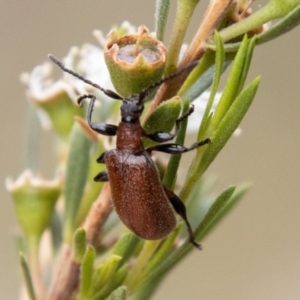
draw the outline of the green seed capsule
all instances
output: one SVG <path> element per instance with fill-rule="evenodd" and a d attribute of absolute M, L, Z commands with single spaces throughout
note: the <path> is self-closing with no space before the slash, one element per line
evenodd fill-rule
<path fill-rule="evenodd" d="M 116 31 L 109 32 L 108 40 L 105 46 L 104 53 L 106 63 L 114 86 L 118 93 L 125 97 L 130 95 L 139 93 L 142 89 L 147 87 L 160 79 L 164 71 L 166 57 L 167 51 L 165 47 L 162 43 L 149 33 L 149 31 L 145 26 L 141 26 L 136 34 L 130 34 L 119 37 Z"/>

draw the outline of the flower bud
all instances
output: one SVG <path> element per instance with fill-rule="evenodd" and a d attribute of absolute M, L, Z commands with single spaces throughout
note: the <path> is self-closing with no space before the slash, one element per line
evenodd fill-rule
<path fill-rule="evenodd" d="M 109 70 L 112 82 L 117 92 L 126 97 L 132 94 L 140 93 L 142 89 L 147 87 L 160 79 L 164 70 L 167 51 L 163 43 L 150 34 L 148 29 L 142 25 L 135 34 L 129 34 L 119 37 L 116 31 L 111 31 L 108 35 L 108 40 L 105 45 L 104 54 L 107 66 Z"/>
<path fill-rule="evenodd" d="M 14 206 L 17 218 L 20 225 L 23 230 L 25 235 L 28 239 L 38 241 L 50 222 L 54 207 L 61 191 L 61 184 L 59 180 L 55 179 L 52 181 L 48 181 L 33 177 L 32 173 L 29 171 L 24 171 L 14 183 L 9 177 L 6 181 L 6 185 L 7 189 L 11 194 L 14 202 Z"/>
<path fill-rule="evenodd" d="M 51 128 L 60 136 L 65 138 L 69 136 L 74 121 L 73 117 L 76 115 L 82 116 L 83 112 L 73 100 L 77 98 L 74 89 L 70 83 L 62 79 L 58 81 L 54 82 L 50 79 L 51 71 L 53 67 L 50 63 L 45 63 L 36 67 L 35 67 L 31 74 L 23 74 L 21 80 L 28 86 L 27 95 L 30 102 L 38 108 L 38 114 L 43 127 L 47 129 Z"/>

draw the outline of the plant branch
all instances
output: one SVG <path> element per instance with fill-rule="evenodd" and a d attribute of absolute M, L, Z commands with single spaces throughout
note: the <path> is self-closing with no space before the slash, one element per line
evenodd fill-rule
<path fill-rule="evenodd" d="M 216 0 L 211 2 L 207 9 L 202 22 L 197 33 L 185 54 L 179 65 L 178 69 L 183 68 L 192 62 L 200 59 L 204 54 L 206 49 L 205 48 L 206 41 L 211 37 L 215 30 L 223 19 L 229 8 L 233 0 Z M 189 75 L 190 71 L 186 71 L 175 77 L 175 78 L 164 83 L 162 85 L 158 91 L 155 98 L 150 107 L 147 113 L 146 119 L 150 115 L 161 102 L 165 100 L 170 98 L 176 94 L 182 84 Z"/>
<path fill-rule="evenodd" d="M 57 265 L 57 270 L 54 272 L 53 279 L 47 299 L 50 300 L 64 300 L 73 299 L 74 292 L 78 289 L 81 262 L 75 257 L 72 248 L 66 243 L 62 248 L 60 258 Z M 107 182 L 103 187 L 102 191 L 97 200 L 93 204 L 85 221 L 83 227 L 86 232 L 87 243 L 94 246 L 96 242 L 103 225 L 107 219 L 112 209 L 110 194 L 110 187 Z"/>
<path fill-rule="evenodd" d="M 94 202 L 86 219 L 84 223 L 83 227 L 86 232 L 87 236 L 87 243 L 95 246 L 96 241 L 103 226 L 109 215 L 113 209 L 111 202 L 110 190 L 110 186 L 107 182 L 103 187 L 100 195 L 98 199 Z"/>

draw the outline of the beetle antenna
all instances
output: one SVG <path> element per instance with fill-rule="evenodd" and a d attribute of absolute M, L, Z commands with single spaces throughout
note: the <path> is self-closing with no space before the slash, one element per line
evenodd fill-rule
<path fill-rule="evenodd" d="M 87 79 L 73 71 L 65 67 L 62 62 L 61 62 L 55 57 L 51 54 L 49 54 L 48 57 L 50 60 L 60 67 L 63 71 L 68 73 L 79 79 L 88 84 L 100 90 L 105 94 L 111 98 L 118 100 L 123 100 L 123 97 L 122 97 L 116 93 L 110 90 L 107 90 L 103 88 L 99 85 Z"/>
<path fill-rule="evenodd" d="M 186 71 L 194 68 L 198 65 L 199 61 L 197 60 L 186 66 L 180 69 L 174 73 L 166 77 L 165 77 L 149 86 L 145 88 L 141 91 L 140 96 L 141 102 L 144 102 L 150 94 L 152 91 L 154 89 L 159 86 L 163 83 L 174 78 L 175 77 Z"/>

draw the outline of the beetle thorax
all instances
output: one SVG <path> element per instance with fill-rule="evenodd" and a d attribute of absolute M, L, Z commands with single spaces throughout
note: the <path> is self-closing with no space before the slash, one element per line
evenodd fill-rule
<path fill-rule="evenodd" d="M 138 152 L 144 149 L 142 141 L 143 131 L 140 124 L 139 120 L 137 119 L 138 120 L 134 123 L 127 123 L 121 122 L 118 127 L 117 136 L 117 149 L 122 150 L 127 150 L 135 152 Z"/>

